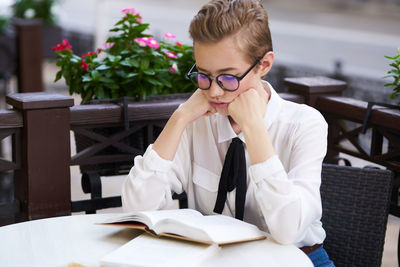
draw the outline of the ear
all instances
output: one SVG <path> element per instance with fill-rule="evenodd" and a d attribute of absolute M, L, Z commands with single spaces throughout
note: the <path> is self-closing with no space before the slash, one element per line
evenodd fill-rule
<path fill-rule="evenodd" d="M 260 66 L 258 70 L 259 73 L 261 78 L 265 76 L 270 70 L 273 64 L 274 60 L 274 53 L 271 51 L 270 51 L 266 53 L 260 61 Z"/>

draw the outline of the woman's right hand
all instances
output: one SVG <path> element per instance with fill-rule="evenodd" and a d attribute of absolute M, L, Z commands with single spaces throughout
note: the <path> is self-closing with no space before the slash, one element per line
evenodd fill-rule
<path fill-rule="evenodd" d="M 174 112 L 170 118 L 162 131 L 153 145 L 153 149 L 157 152 L 159 156 L 167 160 L 173 160 L 175 156 L 179 143 L 185 128 L 189 123 L 193 121 L 202 116 L 214 114 L 216 111 L 209 103 L 207 99 L 203 94 L 200 89 L 197 89 L 189 99 L 184 103 Z"/>
<path fill-rule="evenodd" d="M 215 109 L 209 102 L 202 92 L 202 90 L 201 89 L 197 89 L 188 100 L 181 105 L 177 110 L 178 113 L 185 118 L 186 123 L 190 123 L 199 118 L 203 116 L 208 116 L 213 114 L 217 112 L 216 111 Z"/>

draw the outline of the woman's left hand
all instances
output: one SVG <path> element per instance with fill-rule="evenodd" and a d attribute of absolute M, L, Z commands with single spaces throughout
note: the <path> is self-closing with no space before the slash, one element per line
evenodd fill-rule
<path fill-rule="evenodd" d="M 239 126 L 242 129 L 249 124 L 262 122 L 264 118 L 269 97 L 269 95 L 261 83 L 260 86 L 256 88 L 251 88 L 245 91 L 239 95 L 229 104 L 228 109 L 229 114 L 232 118 Z"/>

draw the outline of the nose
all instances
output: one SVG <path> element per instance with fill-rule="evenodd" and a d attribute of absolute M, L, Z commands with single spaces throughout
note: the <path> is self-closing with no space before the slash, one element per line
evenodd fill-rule
<path fill-rule="evenodd" d="M 210 89 L 209 87 L 208 93 L 211 98 L 217 98 L 223 95 L 225 91 L 220 87 L 214 78 L 213 80 L 212 78 Z"/>

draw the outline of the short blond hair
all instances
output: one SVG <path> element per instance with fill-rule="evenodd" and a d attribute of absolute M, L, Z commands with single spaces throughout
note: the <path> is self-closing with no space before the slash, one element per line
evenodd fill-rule
<path fill-rule="evenodd" d="M 193 42 L 204 43 L 210 43 L 217 42 L 227 37 L 235 35 L 238 48 L 245 53 L 246 57 L 251 64 L 266 53 L 273 50 L 267 12 L 263 7 L 261 1 L 257 0 L 212 0 L 201 8 L 197 15 L 192 19 L 189 30 Z"/>

